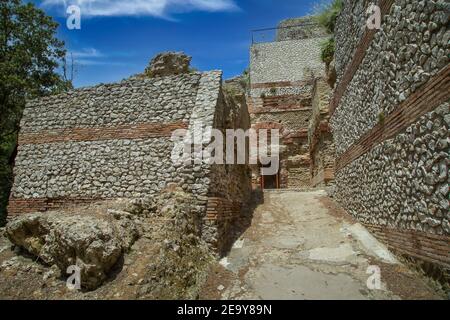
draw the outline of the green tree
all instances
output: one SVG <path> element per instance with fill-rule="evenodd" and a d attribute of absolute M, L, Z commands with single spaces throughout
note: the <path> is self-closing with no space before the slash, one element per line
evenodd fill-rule
<path fill-rule="evenodd" d="M 64 79 L 57 73 L 60 62 L 64 61 L 66 53 L 63 42 L 55 38 L 58 24 L 50 17 L 30 3 L 25 4 L 18 0 L 0 0 L 0 219 L 5 217 L 7 200 L 12 181 L 11 169 L 13 153 L 15 149 L 20 120 L 26 100 L 41 96 L 63 91 L 72 87 L 71 82 Z"/>

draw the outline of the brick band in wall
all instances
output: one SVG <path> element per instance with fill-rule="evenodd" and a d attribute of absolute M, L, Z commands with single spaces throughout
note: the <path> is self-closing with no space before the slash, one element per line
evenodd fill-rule
<path fill-rule="evenodd" d="M 402 254 L 408 255 L 449 268 L 450 268 L 450 262 L 449 249 L 450 237 L 430 234 L 422 232 L 407 230 L 391 229 L 384 226 L 369 225 L 365 224 L 365 225 L 377 239 L 386 244 L 389 248 Z"/>
<path fill-rule="evenodd" d="M 236 202 L 230 201 L 226 199 L 218 197 L 209 197 L 207 207 L 207 211 L 206 220 L 214 220 L 212 221 L 221 220 L 230 220 L 235 218 L 239 216 L 242 206 L 241 202 Z"/>
<path fill-rule="evenodd" d="M 441 104 L 450 100 L 450 66 L 448 66 L 440 72 L 401 104 L 390 114 L 386 118 L 383 124 L 378 124 L 363 136 L 336 160 L 336 170 L 338 171 L 358 158 L 370 150 L 375 146 L 386 140 L 394 137 L 416 121 L 423 115 L 433 110 Z"/>
<path fill-rule="evenodd" d="M 175 129 L 187 129 L 187 124 L 183 122 L 176 122 L 167 124 L 153 123 L 148 123 L 132 125 L 126 125 L 110 127 L 82 128 L 43 131 L 38 133 L 28 134 L 19 134 L 18 145 L 31 144 L 38 144 L 76 141 L 94 141 L 105 140 L 128 139 L 141 139 L 163 137 L 170 137 Z"/>
<path fill-rule="evenodd" d="M 251 89 L 268 89 L 273 88 L 294 87 L 300 87 L 314 83 L 313 82 L 313 80 L 310 80 L 306 81 L 282 81 L 276 82 L 256 83 L 252 83 L 251 85 Z"/>
<path fill-rule="evenodd" d="M 293 131 L 283 135 L 282 138 L 286 140 L 299 138 L 303 139 L 307 139 L 308 137 L 308 130 L 306 129 L 299 129 L 301 130 Z"/>
<path fill-rule="evenodd" d="M 273 113 L 281 112 L 304 111 L 310 111 L 311 98 L 307 98 L 296 95 L 283 95 L 279 96 L 273 96 L 261 98 L 255 98 L 249 97 L 247 98 L 248 102 L 249 112 L 250 114 Z"/>
<path fill-rule="evenodd" d="M 93 198 L 61 198 L 57 199 L 43 198 L 24 199 L 10 198 L 8 208 L 8 214 L 13 216 L 23 214 L 35 212 L 43 212 L 65 208 L 72 206 L 85 205 L 109 200 L 111 199 Z M 242 205 L 240 202 L 235 202 L 219 197 L 209 197 L 208 200 L 206 220 L 230 220 L 239 215 Z"/>
<path fill-rule="evenodd" d="M 16 216 L 22 214 L 37 212 L 43 212 L 62 209 L 63 208 L 80 205 L 86 205 L 103 201 L 108 199 L 81 198 L 68 198 L 54 199 L 42 198 L 24 199 L 10 198 L 7 210 L 9 216 Z"/>
<path fill-rule="evenodd" d="M 374 38 L 375 34 L 377 30 L 372 30 L 366 29 L 351 61 L 347 67 L 341 80 L 338 85 L 336 89 L 333 97 L 330 103 L 330 117 L 334 112 L 339 104 L 341 99 L 359 67 L 363 60 L 366 52 Z M 380 0 L 380 4 L 381 14 L 383 16 L 389 13 L 392 6 L 395 0 Z"/>
<path fill-rule="evenodd" d="M 242 203 L 233 201 L 220 197 L 215 197 L 211 196 L 208 198 L 207 209 L 207 213 L 205 219 L 205 226 L 215 229 L 215 234 L 214 241 L 208 243 L 220 254 L 225 253 L 231 246 L 235 239 L 233 230 L 235 223 L 239 220 L 242 207 Z"/>

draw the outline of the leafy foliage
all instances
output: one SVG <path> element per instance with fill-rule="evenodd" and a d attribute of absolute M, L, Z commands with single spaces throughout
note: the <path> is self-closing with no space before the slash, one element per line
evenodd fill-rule
<path fill-rule="evenodd" d="M 337 18 L 342 9 L 343 4 L 342 0 L 333 0 L 330 2 L 323 3 L 315 8 L 316 13 L 313 18 L 321 25 L 330 33 L 333 33 L 335 28 Z"/>
<path fill-rule="evenodd" d="M 332 61 L 334 57 L 335 47 L 335 42 L 334 38 L 331 38 L 322 43 L 321 54 L 321 58 L 324 63 L 328 64 Z"/>
<path fill-rule="evenodd" d="M 316 7 L 315 11 L 314 20 L 326 29 L 329 33 L 333 34 L 335 30 L 336 22 L 338 16 L 342 10 L 343 4 L 342 0 L 333 0 L 323 3 Z M 322 61 L 329 65 L 333 59 L 335 51 L 335 43 L 334 36 L 333 36 L 322 44 L 322 50 L 321 55 Z"/>
<path fill-rule="evenodd" d="M 250 72 L 249 68 L 247 68 L 243 71 L 241 79 L 241 84 L 245 91 L 248 91 L 250 88 Z"/>
<path fill-rule="evenodd" d="M 0 5 L 0 149 L 0 217 L 5 216 L 5 209 L 11 184 L 12 158 L 15 147 L 19 125 L 26 99 L 28 99 L 59 92 L 72 88 L 71 82 L 61 78 L 56 71 L 60 62 L 64 60 L 66 53 L 63 42 L 55 37 L 58 24 L 50 17 L 31 3 L 24 4 L 19 0 L 1 0 Z"/>

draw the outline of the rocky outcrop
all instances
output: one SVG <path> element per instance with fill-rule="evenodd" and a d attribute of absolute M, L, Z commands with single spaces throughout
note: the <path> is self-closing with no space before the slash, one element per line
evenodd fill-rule
<path fill-rule="evenodd" d="M 49 266 L 56 265 L 64 275 L 68 267 L 74 265 L 78 266 L 81 270 L 81 286 L 87 289 L 96 289 L 106 278 L 108 273 L 118 261 L 124 251 L 128 250 L 138 235 L 137 227 L 132 220 L 122 216 L 115 219 L 105 216 L 98 216 L 79 214 L 64 214 L 60 212 L 30 214 L 18 217 L 7 225 L 6 234 L 12 243 L 23 248 Z"/>
<path fill-rule="evenodd" d="M 132 202 L 125 210 L 137 216 L 149 216 L 152 224 L 146 226 L 145 237 L 151 239 L 152 245 L 145 251 L 153 253 L 151 260 L 147 262 L 146 270 L 143 278 L 145 283 L 140 290 L 139 297 L 147 299 L 195 299 L 198 294 L 199 287 L 208 268 L 209 264 L 213 259 L 208 246 L 200 237 L 201 233 L 200 216 L 194 205 L 194 200 L 191 194 L 186 193 L 180 188 L 172 185 L 156 198 L 139 199 Z"/>
<path fill-rule="evenodd" d="M 190 62 L 192 58 L 183 53 L 175 52 L 166 52 L 158 54 L 154 57 L 145 71 L 145 74 L 150 77 L 162 77 L 187 73 L 189 73 Z"/>
<path fill-rule="evenodd" d="M 32 261 L 40 261 L 35 267 L 42 270 L 45 283 L 52 287 L 66 285 L 59 276 L 67 274 L 67 267 L 75 265 L 81 269 L 81 286 L 89 292 L 70 292 L 68 297 L 104 298 L 113 296 L 112 289 L 119 293 L 130 294 L 134 298 L 157 299 L 194 299 L 213 259 L 209 246 L 202 238 L 201 212 L 196 209 L 194 197 L 176 185 L 171 184 L 157 196 L 130 200 L 122 199 L 91 204 L 90 206 L 69 208 L 64 211 L 28 214 L 15 218 L 7 225 L 6 235 L 15 246 L 23 249 L 33 256 Z M 30 264 L 24 257 L 15 257 L 0 267 L 0 277 L 5 276 L 14 270 L 26 270 Z M 51 272 L 56 275 L 48 278 L 44 275 Z M 112 279 L 111 274 L 118 271 L 117 277 Z M 135 287 L 126 290 L 131 282 Z"/>

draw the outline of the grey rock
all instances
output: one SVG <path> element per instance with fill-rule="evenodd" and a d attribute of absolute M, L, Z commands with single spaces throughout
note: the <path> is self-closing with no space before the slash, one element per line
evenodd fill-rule
<path fill-rule="evenodd" d="M 188 56 L 183 53 L 169 52 L 159 54 L 154 57 L 150 63 L 149 67 L 145 70 L 145 74 L 151 77 L 164 77 L 174 75 L 179 75 L 185 73 L 189 73 L 189 69 L 190 63 L 192 58 Z"/>
<path fill-rule="evenodd" d="M 16 218 L 7 225 L 6 234 L 12 243 L 23 248 L 40 259 L 46 264 L 58 266 L 62 274 L 66 274 L 68 266 L 76 265 L 81 268 L 81 285 L 87 289 L 94 289 L 103 283 L 110 271 L 120 258 L 124 250 L 127 250 L 130 244 L 123 236 L 134 231 L 132 225 L 117 224 L 107 218 L 89 215 L 69 215 L 56 212 L 23 215 Z"/>

